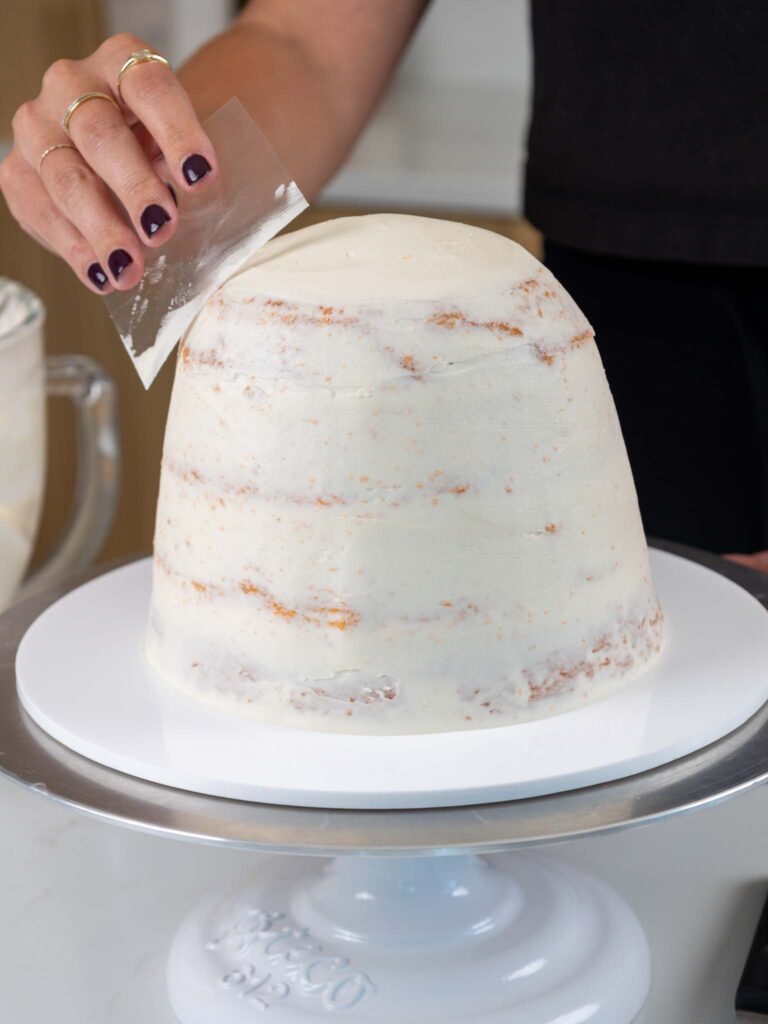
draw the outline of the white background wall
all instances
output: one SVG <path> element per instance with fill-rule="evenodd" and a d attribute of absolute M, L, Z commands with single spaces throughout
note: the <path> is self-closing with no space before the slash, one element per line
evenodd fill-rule
<path fill-rule="evenodd" d="M 530 71 L 528 28 L 528 0 L 432 0 L 398 75 L 403 81 L 464 83 L 491 86 L 526 87 Z M 234 7 L 232 0 L 105 0 L 108 28 L 112 32 L 128 30 L 144 37 L 178 63 L 227 22 Z M 304 0 L 284 0 L 289 3 L 300 3 Z"/>
<path fill-rule="evenodd" d="M 388 95 L 344 168 L 327 189 L 324 198 L 336 203 L 487 213 L 515 216 L 520 213 L 531 76 L 528 0 L 433 0 L 399 69 Z"/>
<path fill-rule="evenodd" d="M 528 24 L 528 0 L 433 0 L 403 65 L 402 71 L 404 79 L 416 81 L 445 81 L 513 87 L 526 87 L 530 73 L 530 54 Z"/>
<path fill-rule="evenodd" d="M 104 0 L 107 31 L 112 34 L 122 31 L 129 31 L 147 40 L 153 47 L 167 56 L 173 64 L 179 64 L 206 40 L 221 31 L 231 20 L 235 7 L 234 0 Z"/>

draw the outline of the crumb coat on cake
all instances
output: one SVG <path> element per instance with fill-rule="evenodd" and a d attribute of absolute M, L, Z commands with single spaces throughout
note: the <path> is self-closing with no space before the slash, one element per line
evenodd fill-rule
<path fill-rule="evenodd" d="M 626 450 L 592 331 L 579 309 L 547 269 L 513 241 L 477 228 L 402 214 L 337 219 L 274 240 L 210 300 L 188 333 L 180 352 L 164 449 L 147 654 L 162 678 L 199 699 L 271 722 L 332 731 L 405 733 L 495 726 L 562 711 L 606 695 L 636 677 L 660 653 L 663 629 Z"/>

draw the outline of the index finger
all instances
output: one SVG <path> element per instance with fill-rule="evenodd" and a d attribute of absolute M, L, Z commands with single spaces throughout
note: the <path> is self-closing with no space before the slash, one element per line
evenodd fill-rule
<path fill-rule="evenodd" d="M 121 67 L 131 55 L 147 48 L 141 41 L 129 36 L 115 36 L 106 41 L 98 52 L 104 75 L 127 113 L 132 115 L 142 123 L 157 144 L 176 183 L 184 189 L 190 189 L 215 177 L 217 167 L 215 151 L 199 121 L 186 91 L 170 67 L 158 60 L 150 60 L 134 65 L 123 74 L 118 93 L 117 80 Z"/>

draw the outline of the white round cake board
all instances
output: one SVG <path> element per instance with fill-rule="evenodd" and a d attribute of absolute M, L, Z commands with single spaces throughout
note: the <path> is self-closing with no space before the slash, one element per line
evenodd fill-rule
<path fill-rule="evenodd" d="M 458 732 L 397 736 L 377 736 L 314 732 L 264 724 L 201 704 L 155 678 L 141 654 L 151 587 L 151 560 L 136 562 L 101 576 L 64 596 L 33 623 L 21 643 L 17 658 L 18 691 L 24 707 L 39 726 L 64 745 L 101 764 L 150 781 L 210 795 L 295 806 L 359 809 L 396 809 L 467 805 L 538 796 L 610 781 L 657 767 L 717 740 L 744 723 L 768 698 L 768 613 L 757 600 L 727 578 L 679 556 L 652 550 L 652 571 L 667 621 L 666 651 L 647 673 L 612 696 L 569 712 L 517 725 Z"/>

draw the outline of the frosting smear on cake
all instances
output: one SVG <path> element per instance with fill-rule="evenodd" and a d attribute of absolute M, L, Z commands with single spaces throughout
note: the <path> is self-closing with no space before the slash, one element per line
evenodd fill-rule
<path fill-rule="evenodd" d="M 270 722 L 333 731 L 412 733 L 503 725 L 578 707 L 630 682 L 656 658 L 662 648 L 663 620 L 649 572 L 648 555 L 626 450 L 592 330 L 571 298 L 539 261 L 509 239 L 466 225 L 403 215 L 376 215 L 331 221 L 274 239 L 212 298 L 192 326 L 181 348 L 165 443 L 155 542 L 154 585 L 147 644 L 148 660 L 165 680 L 198 699 Z"/>

